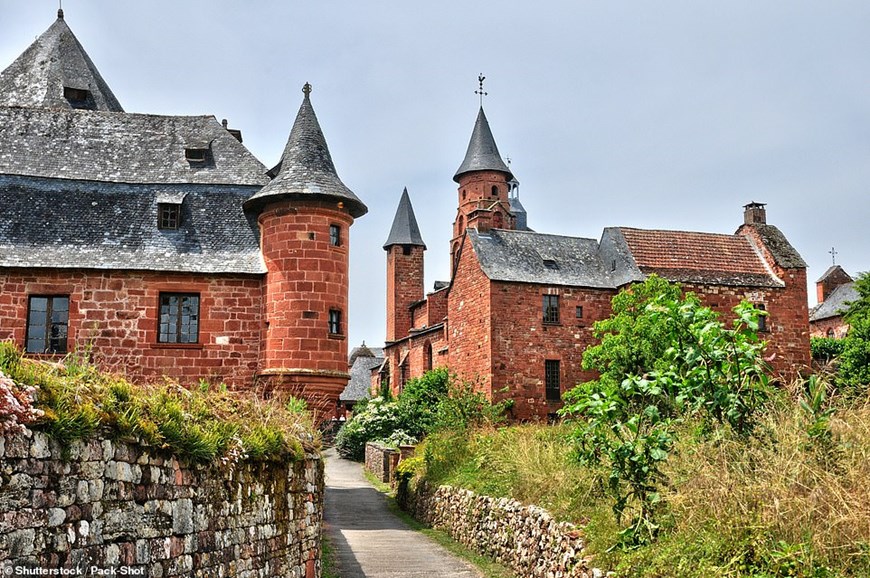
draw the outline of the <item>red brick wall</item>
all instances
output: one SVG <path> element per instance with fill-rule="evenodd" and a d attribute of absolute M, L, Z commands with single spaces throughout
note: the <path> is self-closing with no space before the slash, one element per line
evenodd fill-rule
<path fill-rule="evenodd" d="M 142 272 L 78 270 L 24 270 L 8 269 L 0 272 L 0 339 L 11 339 L 23 348 L 25 342 L 28 295 L 70 295 L 68 349 L 92 345 L 96 359 L 106 368 L 124 374 L 133 379 L 150 379 L 166 375 L 190 383 L 202 378 L 244 388 L 250 386 L 257 368 L 261 340 L 262 280 L 259 276 L 177 274 Z M 199 344 L 157 344 L 159 299 L 160 292 L 200 293 Z"/>
<path fill-rule="evenodd" d="M 406 246 L 409 254 L 405 256 L 403 245 L 393 245 L 387 249 L 387 324 L 386 338 L 388 342 L 395 341 L 407 336 L 412 324 L 411 304 L 424 299 L 424 246 Z"/>
<path fill-rule="evenodd" d="M 560 385 L 563 393 L 574 387 L 578 382 L 596 378 L 595 372 L 582 371 L 582 355 L 587 346 L 597 343 L 592 334 L 592 322 L 608 317 L 611 312 L 610 302 L 615 291 L 568 287 L 551 287 L 543 285 L 493 282 L 491 290 L 493 315 L 492 326 L 492 390 L 495 401 L 512 397 L 515 401 L 513 417 L 520 420 L 544 419 L 561 407 L 562 403 L 547 402 L 545 392 L 545 360 L 560 360 Z M 543 319 L 543 294 L 559 295 L 560 320 L 558 324 L 544 324 Z M 577 307 L 582 307 L 582 318 L 576 318 Z"/>
<path fill-rule="evenodd" d="M 312 388 L 336 399 L 348 381 L 347 350 L 348 290 L 348 234 L 353 218 L 333 203 L 294 201 L 268 205 L 260 215 L 261 248 L 268 272 L 265 279 L 264 307 L 267 326 L 260 374 L 267 376 L 274 387 Z M 329 333 L 329 310 L 341 311 L 341 327 L 338 334 Z M 341 226 L 341 245 L 332 246 L 329 228 L 333 224 Z"/>
<path fill-rule="evenodd" d="M 828 330 L 834 331 L 832 337 L 839 339 L 846 337 L 850 326 L 844 320 L 841 315 L 810 323 L 810 331 L 811 337 L 828 337 Z"/>

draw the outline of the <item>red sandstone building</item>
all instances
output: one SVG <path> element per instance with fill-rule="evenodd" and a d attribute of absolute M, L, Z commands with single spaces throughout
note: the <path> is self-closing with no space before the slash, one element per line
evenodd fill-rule
<path fill-rule="evenodd" d="M 368 209 L 339 179 L 309 98 L 310 85 L 304 87 L 304 97 L 279 165 L 269 171 L 241 144 L 241 135 L 210 116 L 160 116 L 125 112 L 68 26 L 61 10 L 55 23 L 0 75 L 0 288 L 0 340 L 13 340 L 30 355 L 54 357 L 87 345 L 102 364 L 138 379 L 168 375 L 188 382 L 200 379 L 221 380 L 235 387 L 283 388 L 335 404 L 348 381 L 347 330 L 349 227 Z"/>
<path fill-rule="evenodd" d="M 767 223 L 765 205 L 753 202 L 745 206 L 743 223 L 733 235 L 614 227 L 605 229 L 599 240 L 535 233 L 526 227 L 526 213 L 518 199 L 518 182 L 500 157 L 486 117 L 481 107 L 465 157 L 454 178 L 458 186 L 458 203 L 451 244 L 451 282 L 436 284 L 434 291 L 424 296 L 423 265 L 425 247 L 406 189 L 403 193 L 385 247 L 387 254 L 387 330 L 384 365 L 373 376 L 373 389 L 400 391 L 406 381 L 435 366 L 446 366 L 461 377 L 473 381 L 491 400 L 514 399 L 513 416 L 518 419 L 547 418 L 561 406 L 561 395 L 577 383 L 595 376 L 581 370 L 582 352 L 593 342 L 592 323 L 610 315 L 610 299 L 621 289 L 654 274 L 682 284 L 685 289 L 696 292 L 706 304 L 726 315 L 742 300 L 747 299 L 768 312 L 763 330 L 774 371 L 788 378 L 810 364 L 805 262 L 776 227 Z"/>
<path fill-rule="evenodd" d="M 851 302 L 858 300 L 860 296 L 854 285 L 854 280 L 840 265 L 833 265 L 816 281 L 817 297 L 817 305 L 811 309 L 809 318 L 811 337 L 827 337 L 840 339 L 846 337 L 850 325 L 845 321 L 844 316 Z"/>

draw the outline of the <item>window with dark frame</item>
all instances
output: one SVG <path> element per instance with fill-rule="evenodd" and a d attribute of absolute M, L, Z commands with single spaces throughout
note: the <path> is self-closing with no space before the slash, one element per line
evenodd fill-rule
<path fill-rule="evenodd" d="M 26 342 L 26 352 L 31 353 L 41 353 L 58 354 L 67 352 L 68 323 L 69 313 L 69 295 L 61 296 L 30 296 L 28 303 L 28 316 Z"/>
<path fill-rule="evenodd" d="M 181 212 L 180 210 L 182 205 L 173 203 L 160 203 L 158 206 L 158 229 L 178 229 L 180 222 Z"/>
<path fill-rule="evenodd" d="M 333 309 L 329 311 L 328 324 L 329 333 L 335 335 L 341 335 L 341 311 Z"/>
<path fill-rule="evenodd" d="M 331 246 L 341 246 L 341 226 L 333 224 L 329 226 L 330 242 Z"/>
<path fill-rule="evenodd" d="M 560 360 L 545 360 L 545 393 L 547 401 L 561 401 L 560 372 Z"/>
<path fill-rule="evenodd" d="M 560 319 L 559 312 L 559 295 L 543 295 L 543 322 L 547 324 L 558 324 Z"/>
<path fill-rule="evenodd" d="M 758 332 L 768 332 L 768 323 L 769 315 L 760 315 L 758 319 Z M 756 308 L 761 311 L 766 312 L 766 306 L 763 304 L 756 304 Z"/>
<path fill-rule="evenodd" d="M 174 293 L 160 293 L 160 305 L 158 343 L 191 344 L 198 343 L 198 327 L 200 298 L 198 294 Z"/>
<path fill-rule="evenodd" d="M 576 306 L 576 311 L 575 315 L 576 319 L 582 319 L 583 317 L 583 306 Z"/>
<path fill-rule="evenodd" d="M 193 163 L 205 163 L 207 159 L 207 155 L 208 149 L 204 148 L 185 148 L 185 157 L 188 162 Z"/>

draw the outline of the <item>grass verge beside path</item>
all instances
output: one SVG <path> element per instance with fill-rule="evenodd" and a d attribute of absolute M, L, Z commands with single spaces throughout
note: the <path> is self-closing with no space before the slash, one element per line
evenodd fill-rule
<path fill-rule="evenodd" d="M 457 542 L 444 531 L 426 527 L 400 508 L 390 487 L 377 479 L 371 473 L 364 471 L 366 479 L 379 491 L 385 494 L 387 498 L 389 510 L 412 529 L 421 533 L 431 539 L 452 554 L 468 562 L 476 567 L 485 578 L 515 578 L 514 574 L 506 567 L 490 559 L 475 552 L 469 548 Z"/>

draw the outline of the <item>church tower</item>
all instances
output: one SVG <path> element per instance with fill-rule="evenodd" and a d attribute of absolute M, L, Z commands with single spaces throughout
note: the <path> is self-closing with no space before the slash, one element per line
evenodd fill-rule
<path fill-rule="evenodd" d="M 245 210 L 258 216 L 261 247 L 267 270 L 264 293 L 265 328 L 258 375 L 267 388 L 287 390 L 304 397 L 321 410 L 331 411 L 349 379 L 347 360 L 347 328 L 349 253 L 349 229 L 354 220 L 367 212 L 367 208 L 339 178 L 310 100 L 311 85 L 307 84 L 303 87 L 304 96 L 274 179 L 245 202 Z"/>
<path fill-rule="evenodd" d="M 453 227 L 453 236 L 451 242 L 451 270 L 455 270 L 455 263 L 460 242 L 466 228 L 474 228 L 481 232 L 487 232 L 491 228 L 508 229 L 512 230 L 516 228 L 515 216 L 512 212 L 509 197 L 513 175 L 499 153 L 482 106 L 481 105 L 465 157 L 453 180 L 458 183 L 458 208 Z"/>
<path fill-rule="evenodd" d="M 393 342 L 407 336 L 413 324 L 411 317 L 410 306 L 424 298 L 424 253 L 426 247 L 422 239 L 406 187 L 401 197 L 388 238 L 383 247 L 387 253 L 387 319 L 386 342 Z"/>

